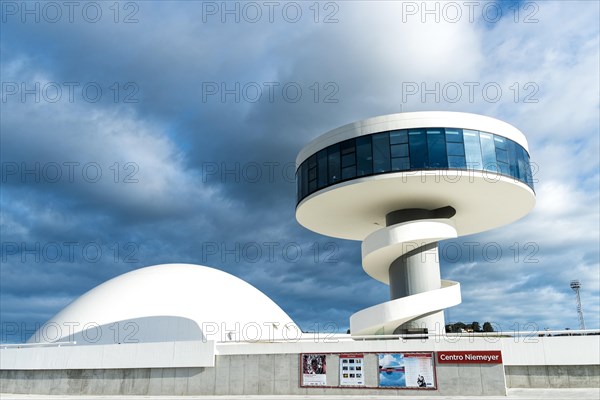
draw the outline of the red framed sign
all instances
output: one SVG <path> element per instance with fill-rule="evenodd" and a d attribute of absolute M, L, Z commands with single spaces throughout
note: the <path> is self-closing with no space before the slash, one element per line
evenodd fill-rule
<path fill-rule="evenodd" d="M 441 351 L 437 352 L 437 363 L 440 364 L 502 364 L 502 356 L 501 351 Z"/>

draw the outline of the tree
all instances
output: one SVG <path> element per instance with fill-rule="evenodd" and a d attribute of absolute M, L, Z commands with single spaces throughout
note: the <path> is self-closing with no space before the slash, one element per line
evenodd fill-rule
<path fill-rule="evenodd" d="M 461 322 L 451 324 L 447 324 L 445 327 L 447 333 L 459 333 L 466 329 L 467 327 L 468 326 Z"/>
<path fill-rule="evenodd" d="M 461 332 L 461 330 L 466 330 L 467 326 L 467 325 L 461 322 L 458 322 L 454 324 L 454 332 Z"/>
<path fill-rule="evenodd" d="M 485 322 L 483 325 L 483 331 L 486 332 L 494 332 L 494 330 L 492 324 L 489 322 Z"/>
<path fill-rule="evenodd" d="M 451 323 L 446 325 L 445 328 L 447 333 L 459 333 L 463 331 L 484 332 L 494 332 L 493 325 L 489 322 L 485 322 L 482 327 L 479 322 L 475 321 L 470 324 L 466 324 L 462 322 Z"/>

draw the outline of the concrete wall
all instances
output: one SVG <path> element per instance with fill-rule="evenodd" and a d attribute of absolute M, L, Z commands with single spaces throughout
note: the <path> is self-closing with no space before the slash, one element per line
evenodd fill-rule
<path fill-rule="evenodd" d="M 498 343 L 502 351 L 504 363 L 508 365 L 540 366 L 553 365 L 596 365 L 600 364 L 600 335 L 591 335 L 587 336 L 570 336 L 536 337 L 538 336 L 502 338 Z"/>
<path fill-rule="evenodd" d="M 173 352 L 173 345 L 156 343 L 131 345 L 70 346 L 51 348 L 61 357 L 54 357 L 44 348 L 1 348 L 0 355 L 0 393 L 74 394 L 144 394 L 155 395 L 204 394 L 245 395 L 290 394 L 319 394 L 323 393 L 365 395 L 504 395 L 507 388 L 599 387 L 600 336 L 502 338 L 440 338 L 425 340 L 375 340 L 357 341 L 336 337 L 328 339 L 262 343 L 217 343 L 198 343 L 192 352 Z M 438 390 L 357 389 L 349 388 L 300 388 L 300 353 L 328 353 L 327 385 L 338 385 L 338 356 L 334 353 L 365 353 L 365 381 L 368 386 L 377 386 L 377 369 L 376 352 L 446 351 L 451 350 L 502 350 L 504 365 L 480 365 L 440 364 L 436 366 Z M 137 347 L 136 353 L 144 358 L 132 358 L 125 346 Z M 139 363 L 142 359 L 154 364 Z M 144 345 L 161 346 L 149 348 Z M 182 356 L 173 358 L 176 353 Z"/>
<path fill-rule="evenodd" d="M 321 388 L 299 388 L 298 356 L 278 355 L 217 357 L 216 368 L 117 369 L 97 370 L 56 370 L 0 371 L 0 393 L 59 394 L 149 395 L 208 395 L 255 394 L 259 395 L 278 394 L 322 394 L 326 390 Z M 505 366 L 507 388 L 600 388 L 600 366 L 581 366 Z M 497 372 L 478 366 L 464 366 L 460 368 L 449 368 L 439 365 L 437 369 L 439 391 L 388 390 L 378 389 L 327 389 L 328 393 L 364 395 L 441 395 L 498 394 L 481 386 L 481 377 Z M 337 378 L 330 380 L 331 385 L 337 384 Z M 371 376 L 367 384 L 375 382 Z"/>
<path fill-rule="evenodd" d="M 575 365 L 559 366 L 554 365 L 542 366 L 537 365 L 535 366 L 505 366 L 507 386 L 510 388 L 600 388 L 600 365 L 587 365 L 573 366 Z"/>
<path fill-rule="evenodd" d="M 87 370 L 0 370 L 0 393 L 56 394 L 133 395 L 295 395 L 311 394 L 404 395 L 414 396 L 425 395 L 505 395 L 504 371 L 502 365 L 437 365 L 438 390 L 369 389 L 300 387 L 300 359 L 298 354 L 261 354 L 257 355 L 239 355 L 217 356 L 215 367 L 195 368 L 121 369 Z M 367 354 L 365 360 L 365 376 L 367 385 L 377 386 L 377 363 L 375 354 Z M 333 386 L 339 383 L 337 356 L 330 355 L 328 359 L 328 384 Z"/>

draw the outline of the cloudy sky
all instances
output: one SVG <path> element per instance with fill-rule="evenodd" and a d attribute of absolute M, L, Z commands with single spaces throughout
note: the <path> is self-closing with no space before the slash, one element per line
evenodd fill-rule
<path fill-rule="evenodd" d="M 329 129 L 364 118 L 401 111 L 443 110 L 479 113 L 505 120 L 522 130 L 528 138 L 536 182 L 537 204 L 533 212 L 518 222 L 489 232 L 442 243 L 442 277 L 461 281 L 463 302 L 446 313 L 447 321 L 491 321 L 504 330 L 559 329 L 579 327 L 570 280 L 580 279 L 586 327 L 599 328 L 599 3 L 594 1 L 478 2 L 428 2 L 426 11 L 420 2 L 181 2 L 169 1 L 44 3 L 2 2 L 0 73 L 2 82 L 1 119 L 1 341 L 22 341 L 35 328 L 83 293 L 112 277 L 144 266 L 174 262 L 204 264 L 232 273 L 260 289 L 280 305 L 304 330 L 346 330 L 351 313 L 389 299 L 389 289 L 367 276 L 361 268 L 360 243 L 325 237 L 302 228 L 295 220 L 294 160 L 303 145 Z"/>

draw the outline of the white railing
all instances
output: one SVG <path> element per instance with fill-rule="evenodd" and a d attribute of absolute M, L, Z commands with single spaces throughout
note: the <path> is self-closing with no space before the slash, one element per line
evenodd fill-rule
<path fill-rule="evenodd" d="M 433 340 L 438 342 L 443 341 L 454 342 L 464 340 L 491 340 L 496 341 L 502 338 L 519 338 L 523 339 L 545 337 L 587 336 L 590 335 L 600 335 L 600 329 L 587 329 L 585 330 L 545 330 L 543 331 L 535 330 L 491 332 L 474 332 L 446 333 L 442 334 L 438 333 L 400 334 L 378 335 L 357 335 L 319 332 L 303 333 L 301 337 L 282 339 L 250 340 L 238 339 L 240 340 L 216 341 L 220 345 L 232 345 L 246 343 L 287 343 L 310 342 L 320 342 L 329 343 L 374 340 Z"/>
<path fill-rule="evenodd" d="M 0 344 L 0 348 L 4 349 L 23 348 L 28 348 L 49 347 L 53 347 L 72 346 L 78 343 L 75 341 L 68 341 L 66 342 L 62 342 L 40 343 L 28 343 L 6 344 Z"/>

